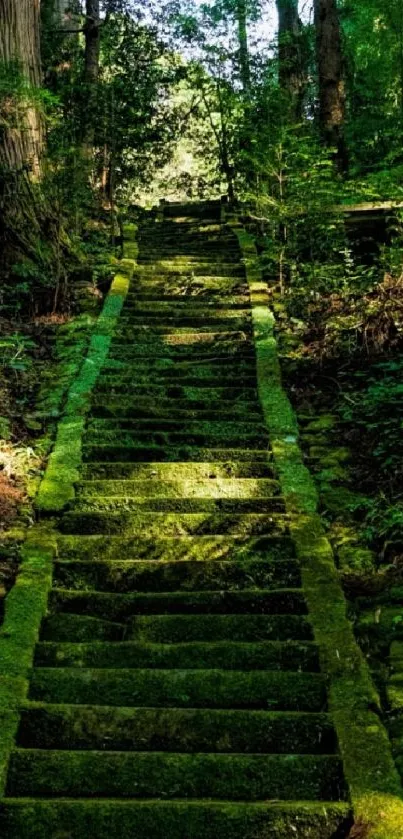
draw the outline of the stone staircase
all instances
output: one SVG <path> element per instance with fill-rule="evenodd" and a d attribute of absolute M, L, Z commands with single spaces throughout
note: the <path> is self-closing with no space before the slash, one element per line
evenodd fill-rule
<path fill-rule="evenodd" d="M 229 229 L 220 224 L 220 204 L 166 206 L 163 222 L 145 224 L 141 230 L 139 264 L 107 362 L 98 381 L 84 441 L 84 462 L 75 504 L 61 517 L 52 593 L 36 654 L 28 701 L 23 708 L 17 745 L 12 755 L 1 822 L 2 836 L 8 839 L 109 839 L 111 834 L 127 839 L 336 839 L 347 836 L 350 809 L 334 728 L 327 710 L 326 683 L 320 667 L 283 500 L 271 460 L 269 439 L 257 393 L 256 368 L 249 294 L 237 241 Z"/>

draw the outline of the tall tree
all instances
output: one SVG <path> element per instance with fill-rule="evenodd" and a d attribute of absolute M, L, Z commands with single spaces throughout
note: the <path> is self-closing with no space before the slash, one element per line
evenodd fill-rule
<path fill-rule="evenodd" d="M 237 0 L 236 13 L 238 27 L 239 49 L 239 56 L 240 72 L 244 95 L 248 96 L 251 88 L 251 76 L 248 40 L 247 11 L 247 0 Z"/>
<path fill-rule="evenodd" d="M 100 0 L 86 0 L 86 17 L 84 26 L 85 40 L 84 69 L 84 87 L 86 99 L 86 107 L 84 112 L 83 135 L 83 140 L 84 150 L 87 156 L 91 157 L 93 152 L 95 133 L 95 125 L 97 105 L 97 95 L 100 65 L 100 35 L 101 31 L 100 10 Z"/>
<path fill-rule="evenodd" d="M 303 96 L 306 84 L 306 75 L 304 66 L 302 44 L 301 40 L 302 32 L 302 26 L 298 10 L 298 0 L 276 0 L 279 20 L 278 33 L 279 73 L 279 82 L 281 88 L 289 99 L 292 111 L 297 119 L 302 115 Z"/>
<path fill-rule="evenodd" d="M 347 170 L 348 160 L 345 138 L 345 126 L 346 104 L 343 62 L 342 39 L 337 0 L 314 0 L 318 73 L 319 79 L 319 116 L 322 135 L 326 144 L 336 149 L 336 159 L 340 170 Z"/>
<path fill-rule="evenodd" d="M 39 24 L 40 0 L 0 0 L 0 62 L 3 76 L 7 80 L 10 92 L 2 102 L 2 130 L 0 134 L 0 164 L 4 170 L 27 171 L 37 178 L 40 172 L 43 132 L 40 112 L 35 103 L 35 91 L 39 88 L 41 81 L 40 41 Z"/>

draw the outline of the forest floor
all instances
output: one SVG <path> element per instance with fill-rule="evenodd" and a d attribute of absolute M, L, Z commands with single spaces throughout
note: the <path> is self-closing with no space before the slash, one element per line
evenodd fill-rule
<path fill-rule="evenodd" d="M 369 294 L 359 296 L 331 295 L 307 302 L 303 294 L 289 299 L 272 286 L 272 307 L 276 311 L 277 329 L 284 382 L 298 418 L 305 462 L 314 477 L 320 501 L 320 513 L 333 549 L 340 578 L 349 604 L 357 638 L 367 659 L 382 699 L 385 719 L 389 721 L 398 765 L 403 769 L 400 715 L 402 700 L 393 686 L 402 676 L 401 650 L 403 619 L 403 428 L 401 419 L 403 358 L 403 279 L 386 276 Z"/>
<path fill-rule="evenodd" d="M 100 221 L 91 225 L 86 235 L 82 268 L 72 279 L 69 294 L 62 312 L 46 314 L 35 313 L 29 303 L 25 309 L 0 306 L 0 603 L 13 585 L 18 570 L 20 549 L 27 528 L 33 524 L 34 518 L 33 504 L 39 484 L 43 475 L 66 394 L 81 362 L 103 299 L 115 271 L 108 229 L 104 222 Z"/>

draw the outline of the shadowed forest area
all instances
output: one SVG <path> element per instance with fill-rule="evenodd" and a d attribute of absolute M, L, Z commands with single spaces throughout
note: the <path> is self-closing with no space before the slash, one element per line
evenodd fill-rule
<path fill-rule="evenodd" d="M 12 589 L 18 574 L 22 544 L 37 518 L 35 502 L 69 392 L 80 371 L 113 280 L 125 255 L 126 230 L 148 242 L 154 235 L 156 260 L 171 259 L 173 206 L 220 207 L 221 219 L 236 220 L 254 243 L 262 278 L 268 289 L 267 305 L 273 313 L 283 385 L 298 420 L 303 461 L 313 475 L 322 523 L 331 546 L 355 634 L 380 696 L 379 714 L 389 733 L 398 772 L 403 773 L 403 0 L 110 0 L 0 0 L 0 604 Z M 322 836 L 358 839 L 376 835 L 362 819 Z M 208 296 L 208 288 L 198 292 L 196 264 L 183 293 Z M 272 833 L 273 838 L 293 835 L 315 839 L 319 833 Z M 243 288 L 227 304 L 241 307 Z M 231 278 L 230 258 L 223 256 L 225 270 Z M 160 295 L 174 294 L 167 281 Z M 272 834 L 256 832 L 248 835 L 270 839 Z M 195 830 L 181 839 L 199 839 Z M 108 444 L 113 445 L 112 413 Z M 403 837 L 403 825 L 390 838 Z M 125 339 L 135 341 L 127 325 Z"/>

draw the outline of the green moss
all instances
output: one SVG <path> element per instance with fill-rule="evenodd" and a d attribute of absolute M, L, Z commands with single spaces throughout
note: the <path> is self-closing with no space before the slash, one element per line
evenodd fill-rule
<path fill-rule="evenodd" d="M 56 544 L 52 533 L 45 528 L 36 527 L 28 533 L 22 552 L 22 561 L 18 578 L 13 588 L 6 599 L 4 619 L 0 632 L 0 716 L 3 721 L 0 731 L 0 797 L 3 795 L 9 758 L 18 725 L 18 710 L 28 691 L 28 678 L 33 661 L 35 645 L 38 639 L 41 621 L 46 611 L 48 595 L 51 584 L 52 565 Z"/>
<path fill-rule="evenodd" d="M 304 710 L 321 711 L 325 707 L 326 697 L 324 680 L 319 674 L 275 671 L 229 671 L 216 669 L 208 670 L 154 670 L 148 669 L 124 670 L 54 668 L 36 668 L 33 672 L 30 689 L 30 697 L 36 701 L 81 704 L 97 704 L 117 706 L 188 707 L 243 708 L 277 710 Z"/>
<path fill-rule="evenodd" d="M 160 536 L 148 539 L 143 535 L 135 538 L 119 536 L 91 536 L 83 539 L 79 536 L 65 536 L 58 534 L 58 550 L 65 560 L 78 560 L 91 562 L 95 560 L 145 560 L 149 566 L 153 560 L 168 563 L 175 561 L 217 561 L 230 560 L 242 563 L 254 560 L 278 561 L 295 555 L 295 550 L 291 539 L 267 535 L 253 538 L 240 536 L 197 536 L 179 540 L 174 537 Z"/>
<path fill-rule="evenodd" d="M 304 467 L 298 441 L 295 417 L 281 384 L 281 377 L 273 331 L 273 315 L 258 308 L 254 318 L 256 338 L 259 387 L 262 403 L 272 440 L 273 452 L 288 510 L 294 514 L 290 526 L 302 567 L 302 576 L 315 638 L 319 647 L 323 669 L 329 680 L 329 707 L 336 726 L 345 773 L 356 818 L 369 825 L 368 836 L 372 839 L 401 839 L 403 819 L 403 793 L 386 732 L 378 717 L 371 709 L 380 705 L 365 662 L 356 642 L 346 615 L 346 605 L 335 568 L 333 555 L 317 514 L 318 500 L 312 477 Z M 236 231 L 244 253 L 253 304 L 253 286 L 260 274 L 253 240 L 243 231 Z M 318 452 L 322 467 L 332 467 L 348 459 L 349 451 L 341 448 L 325 458 Z"/>
<path fill-rule="evenodd" d="M 81 443 L 85 422 L 84 418 L 89 409 L 91 393 L 108 354 L 113 332 L 127 294 L 130 280 L 134 270 L 134 263 L 129 260 L 122 260 L 120 273 L 116 275 L 91 339 L 86 357 L 76 377 L 69 390 L 63 418 L 58 427 L 55 445 L 49 460 L 45 476 L 40 486 L 36 501 L 36 507 L 41 513 L 60 512 L 75 496 L 74 486 L 78 479 L 78 471 L 81 461 Z"/>
<path fill-rule="evenodd" d="M 251 802 L 274 799 L 339 801 L 345 797 L 340 760 L 337 756 L 317 755 L 273 755 L 175 754 L 164 752 L 133 752 L 25 750 L 14 751 L 11 761 L 8 783 L 8 794 L 13 797 L 18 795 L 48 797 L 106 797 L 157 798 L 162 795 L 169 799 L 181 798 L 226 800 Z"/>
<path fill-rule="evenodd" d="M 168 592 L 116 594 L 108 592 L 77 592 L 53 588 L 49 606 L 56 611 L 63 611 L 102 617 L 106 614 L 111 621 L 123 622 L 134 615 L 149 614 L 193 614 L 222 614 L 228 612 L 232 614 L 252 613 L 261 614 L 283 614 L 292 613 L 297 615 L 305 613 L 305 604 L 303 594 L 298 590 L 281 589 L 277 591 L 268 591 L 257 589 L 238 591 L 180 591 Z"/>
<path fill-rule="evenodd" d="M 136 803 L 131 801 L 72 801 L 66 800 L 38 801 L 22 799 L 7 802 L 0 815 L 0 828 L 9 839 L 32 839 L 32 831 L 35 830 L 35 839 L 46 839 L 57 834 L 61 824 L 68 824 L 74 839 L 108 839 L 112 835 L 117 835 L 123 839 L 133 839 L 133 824 L 136 824 L 136 839 L 164 839 L 168 836 L 172 839 L 214 839 L 218 836 L 222 839 L 289 839 L 294 833 L 300 839 L 332 839 L 338 830 L 347 832 L 350 821 L 350 807 L 345 804 L 329 803 L 311 804 L 306 802 L 296 803 L 233 804 L 214 802 L 184 802 L 144 801 Z"/>
<path fill-rule="evenodd" d="M 98 512 L 77 512 L 66 513 L 60 523 L 61 533 L 88 535 L 102 534 L 156 538 L 162 531 L 167 536 L 245 535 L 252 537 L 262 534 L 288 535 L 288 523 L 283 515 L 276 513 L 268 514 L 260 513 L 230 514 L 209 512 L 205 513 L 123 512 Z"/>
<path fill-rule="evenodd" d="M 269 641 L 251 643 L 233 642 L 229 640 L 224 642 L 185 642 L 181 644 L 147 644 L 139 642 L 95 642 L 84 644 L 77 644 L 43 642 L 37 647 L 35 661 L 38 666 L 49 667 L 107 667 L 120 668 L 137 667 L 195 669 L 224 668 L 230 670 L 252 670 L 256 669 L 318 671 L 318 656 L 316 646 L 310 642 L 290 642 L 286 643 Z"/>
<path fill-rule="evenodd" d="M 94 560 L 64 561 L 56 563 L 54 577 L 55 585 L 60 588 L 81 591 L 94 590 L 119 593 L 139 591 L 147 592 L 158 591 L 234 591 L 253 588 L 269 589 L 283 587 L 296 588 L 300 587 L 300 573 L 298 565 L 295 560 L 274 560 L 244 558 L 239 561 L 228 561 L 217 558 L 213 561 L 199 558 L 194 560 L 181 559 L 144 561 L 126 559 L 122 561 Z"/>
<path fill-rule="evenodd" d="M 81 749 L 98 749 L 132 751 L 164 751 L 186 753 L 199 752 L 298 754 L 334 754 L 336 745 L 335 731 L 327 714 L 239 710 L 128 708 L 49 705 L 35 703 L 23 709 L 18 743 L 29 748 L 52 748 Z"/>

